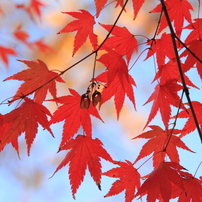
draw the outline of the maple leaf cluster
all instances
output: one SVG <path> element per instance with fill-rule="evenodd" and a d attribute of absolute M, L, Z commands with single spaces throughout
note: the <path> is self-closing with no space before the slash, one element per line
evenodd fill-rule
<path fill-rule="evenodd" d="M 201 115 L 202 103 L 190 99 L 189 92 L 191 88 L 199 89 L 187 75 L 189 70 L 196 69 L 201 80 L 202 78 L 202 56 L 201 52 L 202 42 L 202 18 L 192 19 L 191 11 L 194 10 L 190 2 L 186 0 L 163 0 L 149 13 L 159 13 L 159 18 L 154 36 L 144 41 L 146 56 L 145 61 L 154 56 L 157 67 L 153 82 L 157 82 L 154 90 L 144 105 L 153 102 L 144 128 L 151 128 L 135 137 L 132 141 L 140 138 L 146 140 L 139 153 L 132 163 L 130 160 L 120 161 L 114 160 L 110 155 L 99 138 L 94 138 L 92 116 L 104 122 L 99 112 L 104 107 L 106 102 L 113 98 L 117 117 L 119 119 L 126 95 L 132 103 L 134 110 L 136 106 L 134 88 L 138 86 L 130 72 L 134 65 L 133 59 L 138 57 L 140 43 L 139 38 L 142 34 L 130 32 L 127 28 L 116 25 L 123 12 L 128 10 L 127 4 L 129 1 L 119 0 L 113 1 L 115 9 L 121 9 L 120 14 L 114 24 L 103 24 L 97 22 L 102 13 L 109 5 L 107 0 L 94 0 L 95 6 L 95 15 L 84 9 L 77 11 L 62 12 L 75 18 L 57 33 L 59 34 L 76 32 L 72 55 L 74 56 L 86 42 L 88 38 L 92 47 L 91 52 L 81 60 L 78 64 L 95 53 L 95 60 L 92 68 L 93 76 L 90 80 L 90 84 L 84 94 L 80 94 L 74 89 L 68 88 L 69 94 L 57 97 L 57 82 L 65 83 L 62 77 L 70 68 L 74 67 L 77 63 L 61 72 L 51 71 L 44 62 L 40 60 L 35 61 L 19 60 L 28 68 L 5 79 L 4 81 L 13 80 L 18 80 L 23 82 L 13 97 L 8 101 L 8 105 L 20 100 L 23 102 L 15 109 L 8 113 L 0 116 L 0 152 L 4 149 L 7 144 L 11 143 L 19 155 L 18 138 L 24 133 L 27 146 L 27 152 L 30 156 L 31 147 L 38 131 L 39 124 L 54 137 L 50 125 L 64 121 L 61 141 L 58 151 L 66 150 L 67 154 L 55 170 L 54 175 L 64 166 L 68 166 L 68 171 L 73 199 L 83 180 L 87 169 L 97 186 L 101 191 L 101 179 L 103 175 L 113 178 L 118 178 L 112 185 L 105 197 L 113 196 L 125 191 L 125 201 L 128 202 L 145 197 L 148 202 L 162 201 L 167 202 L 173 198 L 178 198 L 179 202 L 202 201 L 202 182 L 201 177 L 197 178 L 196 174 L 192 175 L 186 168 L 181 165 L 178 149 L 182 149 L 188 152 L 195 153 L 185 143 L 182 138 L 197 129 L 200 139 L 202 140 L 201 130 L 202 120 Z M 41 16 L 41 7 L 46 5 L 37 0 L 31 0 L 29 6 L 19 5 L 15 7 L 25 10 L 33 19 L 33 15 Z M 33 46 L 28 41 L 29 35 L 18 27 L 13 34 L 20 41 L 28 46 Z M 5 64 L 8 64 L 8 54 L 17 55 L 14 49 L 0 46 L 0 55 Z M 133 20 L 137 19 L 138 14 L 145 2 L 144 0 L 132 0 L 133 8 Z M 145 176 L 140 172 L 141 168 L 147 161 L 152 161 L 153 170 Z M 96 32 L 95 24 L 109 33 L 100 44 L 99 36 Z M 103 173 L 101 159 L 111 162 L 116 167 Z M 52 115 L 44 102 L 53 102 L 57 104 L 57 108 Z M 162 126 L 150 124 L 159 112 L 162 120 Z M 176 129 L 176 121 L 182 118 L 187 120 L 182 129 Z M 103 72 L 94 78 L 97 62 L 103 65 Z M 190 31 L 186 39 L 182 41 L 181 37 L 184 30 Z M 37 41 L 34 45 L 43 46 L 43 41 Z M 79 129 L 83 129 L 83 134 L 78 134 Z M 141 166 L 137 166 L 139 162 L 145 160 Z M 187 102 L 184 102 L 183 96 L 187 98 Z"/>
<path fill-rule="evenodd" d="M 8 25 L 7 23 L 6 26 L 8 27 L 7 36 L 6 40 L 1 41 L 0 46 L 0 59 L 4 64 L 7 68 L 11 66 L 9 62 L 11 57 L 16 57 L 14 58 L 21 56 L 21 53 L 16 46 L 20 46 L 20 44 L 26 45 L 25 46 L 27 52 L 27 50 L 32 50 L 34 49 L 42 51 L 47 53 L 53 51 L 53 50 L 50 46 L 45 43 L 43 38 L 33 40 L 32 38 L 31 40 L 32 33 L 28 32 L 27 30 L 26 23 L 24 23 L 24 21 L 19 19 L 19 20 L 11 30 Z M 32 0 L 28 1 L 23 3 L 25 4 L 19 4 L 16 2 L 9 2 L 13 8 L 14 9 L 12 15 L 18 12 L 20 12 L 23 17 L 25 13 L 28 16 L 26 20 L 27 20 L 29 24 L 34 22 L 36 26 L 37 24 L 37 20 L 41 18 L 42 13 L 41 12 L 42 8 L 46 6 L 45 4 L 40 1 L 42 0 Z M 13 20 L 9 13 L 8 15 L 7 13 L 6 6 L 3 5 L 8 3 L 6 2 L 2 2 L 2 4 L 0 7 L 2 24 L 1 27 L 4 23 L 10 22 L 8 23 L 12 26 L 14 23 L 11 21 Z M 9 43 L 5 42 L 9 41 Z"/>

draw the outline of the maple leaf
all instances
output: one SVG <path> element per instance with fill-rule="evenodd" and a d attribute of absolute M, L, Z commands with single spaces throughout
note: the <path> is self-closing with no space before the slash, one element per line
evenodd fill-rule
<path fill-rule="evenodd" d="M 183 28 L 186 29 L 192 29 L 192 30 L 187 37 L 185 41 L 186 45 L 187 44 L 194 40 L 198 40 L 202 38 L 202 30 L 201 28 L 202 24 L 202 20 L 201 18 L 198 18 L 193 20 L 194 22 L 191 23 L 187 26 Z"/>
<path fill-rule="evenodd" d="M 35 14 L 39 17 L 41 17 L 41 7 L 45 6 L 46 5 L 37 0 L 31 0 L 30 5 L 29 4 L 28 8 L 26 8 L 29 13 L 31 17 Z"/>
<path fill-rule="evenodd" d="M 101 62 L 103 64 L 107 67 L 108 83 L 110 85 L 116 76 L 117 74 L 118 76 L 120 81 L 123 86 L 125 78 L 127 81 L 129 77 L 128 70 L 126 63 L 122 56 L 122 55 L 119 54 L 112 50 L 108 50 L 109 52 L 105 54 L 102 55 L 97 61 Z"/>
<path fill-rule="evenodd" d="M 11 55 L 17 55 L 16 51 L 14 49 L 6 47 L 0 46 L 0 56 L 2 60 L 6 65 L 7 67 L 9 63 L 8 56 Z"/>
<path fill-rule="evenodd" d="M 122 85 L 118 76 L 116 75 L 114 79 L 111 83 L 112 84 L 108 84 L 107 73 L 108 72 L 104 72 L 94 79 L 101 82 L 102 82 L 106 84 L 107 88 L 104 88 L 102 92 L 102 99 L 100 105 L 101 105 L 107 101 L 113 96 L 114 96 L 115 107 L 116 109 L 117 115 L 117 119 L 119 119 L 120 112 L 122 108 L 125 96 L 126 94 L 133 104 L 133 105 L 135 109 L 135 100 L 134 96 L 133 87 L 131 86 L 136 86 L 136 84 L 132 77 L 129 74 L 129 78 L 128 80 L 124 79 L 124 84 Z"/>
<path fill-rule="evenodd" d="M 174 184 L 184 191 L 184 187 L 183 185 L 182 178 L 179 173 L 181 169 L 185 169 L 177 163 L 173 162 L 162 162 L 151 172 L 146 180 L 139 189 L 136 195 L 137 196 L 142 196 L 146 194 L 147 194 L 147 201 L 150 202 L 155 202 L 157 198 L 158 199 L 163 199 L 164 202 L 169 202 L 172 193 L 171 191 L 173 184 Z"/>
<path fill-rule="evenodd" d="M 182 137 L 190 133 L 196 129 L 196 127 L 195 123 L 193 119 L 192 113 L 190 109 L 191 108 L 187 109 L 183 111 L 182 111 L 178 114 L 178 118 L 188 118 L 188 121 L 187 119 L 186 123 L 181 131 L 182 131 L 180 137 Z M 192 101 L 192 103 L 197 119 L 200 126 L 201 128 L 202 124 L 202 105 L 201 103 L 196 101 Z M 188 105 L 190 104 L 186 103 L 184 104 L 190 106 Z"/>
<path fill-rule="evenodd" d="M 54 113 L 50 123 L 51 124 L 65 120 L 65 122 L 63 128 L 62 140 L 60 144 L 60 148 L 71 138 L 75 135 L 81 125 L 83 129 L 88 137 L 92 137 L 92 127 L 90 115 L 94 116 L 102 121 L 102 120 L 96 108 L 91 104 L 89 108 L 87 109 L 81 109 L 80 107 L 80 103 L 81 97 L 75 90 L 71 89 L 69 89 L 69 90 L 72 95 L 69 95 L 56 98 L 51 100 L 52 101 L 63 104 L 62 106 L 58 107 L 58 108 Z"/>
<path fill-rule="evenodd" d="M 154 102 L 150 113 L 146 124 L 144 128 L 148 125 L 151 120 L 156 116 L 158 110 L 160 110 L 160 115 L 161 113 L 162 120 L 166 128 L 168 127 L 168 123 L 170 118 L 171 112 L 171 105 L 172 105 L 178 108 L 178 107 L 182 108 L 184 107 L 182 103 L 180 106 L 181 100 L 180 102 L 180 98 L 177 93 L 178 93 L 178 91 L 182 89 L 182 86 L 178 85 L 175 80 L 169 80 L 168 82 L 163 85 L 159 84 L 156 85 L 155 90 L 144 105 L 154 100 Z"/>
<path fill-rule="evenodd" d="M 13 33 L 16 38 L 21 41 L 27 45 L 29 45 L 29 43 L 27 41 L 28 37 L 29 39 L 29 34 L 26 32 L 21 30 L 21 26 L 18 26 L 16 30 L 13 32 L 15 33 Z"/>
<path fill-rule="evenodd" d="M 179 81 L 182 83 L 180 78 L 179 69 L 178 71 L 178 66 L 175 60 L 170 60 L 164 65 L 158 67 L 158 72 L 157 72 L 153 81 L 153 82 L 158 79 L 160 78 L 160 84 L 163 85 L 170 80 L 174 80 Z M 184 74 L 184 78 L 187 85 L 194 87 L 198 89 L 200 89 L 192 83 L 188 77 Z M 181 63 L 181 66 L 184 70 L 184 64 Z"/>
<path fill-rule="evenodd" d="M 125 196 L 126 202 L 131 202 L 133 199 L 136 191 L 139 189 L 140 185 L 140 175 L 137 170 L 133 167 L 133 164 L 129 161 L 126 160 L 126 162 L 120 162 L 116 163 L 121 167 L 114 168 L 108 171 L 103 173 L 103 175 L 110 177 L 119 178 L 119 180 L 116 180 L 112 185 L 112 186 L 109 191 L 105 196 L 106 197 L 113 196 L 111 195 L 116 195 L 120 193 L 124 190 L 125 190 Z"/>
<path fill-rule="evenodd" d="M 4 148 L 6 146 L 1 144 L 1 139 L 3 139 L 3 138 L 10 128 L 10 127 L 12 123 L 13 122 L 7 123 L 4 124 L 3 121 L 4 116 L 1 114 L 0 115 L 0 150 L 1 152 Z M 15 141 L 14 139 L 11 143 L 14 149 L 17 151 L 17 152 L 19 156 L 19 150 L 17 138 Z"/>
<path fill-rule="evenodd" d="M 11 102 L 15 100 L 17 98 L 23 97 L 25 95 L 29 94 L 34 93 L 34 101 L 40 103 L 41 103 L 45 100 L 48 90 L 55 99 L 56 95 L 56 81 L 60 82 L 64 82 L 61 77 L 54 78 L 59 74 L 48 69 L 47 65 L 42 61 L 38 59 L 38 62 L 32 61 L 19 60 L 19 61 L 24 63 L 25 64 L 30 68 L 26 70 L 24 70 L 5 79 L 4 81 L 10 80 L 12 79 L 16 80 L 25 81 L 24 82 L 19 88 L 11 101 Z M 51 83 L 49 81 L 52 79 Z"/>
<path fill-rule="evenodd" d="M 75 195 L 77 190 L 84 178 L 85 173 L 87 166 L 92 177 L 99 189 L 101 189 L 101 167 L 100 158 L 102 158 L 108 161 L 113 162 L 112 158 L 111 157 L 108 153 L 103 147 L 103 143 L 98 139 L 93 139 L 90 137 L 82 135 L 77 135 L 76 139 L 72 139 L 65 144 L 62 148 L 62 150 L 70 150 L 55 171 L 53 175 L 59 170 L 63 167 L 67 165 L 69 162 L 69 172 L 68 170 L 71 185 L 72 193 L 72 194 L 75 199 Z"/>
<path fill-rule="evenodd" d="M 94 0 L 96 8 L 96 17 L 99 17 L 101 10 L 103 10 L 103 9 L 106 4 L 108 0 Z M 123 6 L 123 0 L 114 0 L 117 1 L 115 8 L 116 7 L 120 5 L 122 8 Z"/>
<path fill-rule="evenodd" d="M 88 11 L 84 10 L 80 10 L 80 12 L 64 12 L 62 13 L 70 15 L 73 17 L 78 19 L 79 20 L 75 20 L 66 25 L 59 33 L 57 34 L 70 32 L 77 31 L 77 33 L 74 40 L 74 46 L 73 55 L 76 53 L 79 48 L 83 45 L 87 38 L 88 36 L 93 47 L 93 49 L 96 49 L 97 47 L 97 36 L 93 31 L 93 26 L 95 23 L 94 16 L 91 15 Z"/>
<path fill-rule="evenodd" d="M 96 17 L 98 17 L 101 11 L 104 7 L 108 0 L 94 0 L 96 8 Z"/>
<path fill-rule="evenodd" d="M 187 71 L 195 65 L 197 69 L 199 75 L 202 80 L 202 63 L 195 58 L 189 51 L 185 50 L 181 55 L 181 57 L 186 57 L 187 55 L 187 57 L 185 61 L 184 67 L 184 71 Z M 187 44 L 190 50 L 202 60 L 202 53 L 201 48 L 202 44 L 202 40 L 194 40 L 192 41 Z"/>
<path fill-rule="evenodd" d="M 25 133 L 25 137 L 27 146 L 28 156 L 30 153 L 30 149 L 33 142 L 36 136 L 38 125 L 39 124 L 45 129 L 49 131 L 52 136 L 54 137 L 54 136 L 49 126 L 49 123 L 47 119 L 47 115 L 52 116 L 48 109 L 44 106 L 31 100 L 31 99 L 25 97 L 23 102 L 20 106 L 9 113 L 4 115 L 3 118 L 3 124 L 7 124 L 11 123 L 9 128 L 0 141 L 2 146 L 16 140 L 24 131 Z"/>
<path fill-rule="evenodd" d="M 153 39 L 148 41 L 147 45 L 150 45 L 150 47 L 146 57 L 145 60 L 152 56 L 152 55 L 156 54 L 156 58 L 157 60 L 158 66 L 161 66 L 165 64 L 165 60 L 167 56 L 170 60 L 171 59 L 175 58 L 175 54 L 173 48 L 172 42 L 170 34 L 163 33 L 160 39 Z"/>
<path fill-rule="evenodd" d="M 153 166 L 155 167 L 165 160 L 166 154 L 169 158 L 173 162 L 179 163 L 179 155 L 177 149 L 177 147 L 192 152 L 179 137 L 178 137 L 173 134 L 179 134 L 181 130 L 173 130 L 171 129 L 167 130 L 163 130 L 161 127 L 157 126 L 149 126 L 152 130 L 143 133 L 132 139 L 142 138 L 149 139 L 143 146 L 135 162 L 135 163 L 141 159 L 153 153 Z M 168 142 L 169 141 L 168 145 L 165 150 L 165 147 Z M 170 137 L 171 134 L 171 139 Z"/>
<path fill-rule="evenodd" d="M 43 52 L 50 52 L 54 50 L 51 48 L 51 47 L 44 43 L 42 39 L 39 40 L 35 42 L 34 41 L 34 45 L 38 48 Z"/>
<path fill-rule="evenodd" d="M 115 36 L 113 36 L 108 38 L 104 45 L 105 46 L 109 48 L 114 49 L 118 54 L 122 55 L 126 55 L 127 60 L 128 64 L 134 51 L 138 52 L 138 42 L 134 35 L 130 33 L 127 29 L 128 28 L 115 26 L 112 31 L 111 34 Z M 112 25 L 109 25 L 99 24 L 108 31 L 110 31 L 112 27 Z"/>
<path fill-rule="evenodd" d="M 133 3 L 134 17 L 133 19 L 135 20 L 135 18 L 136 18 L 138 13 L 142 6 L 145 0 L 132 0 Z"/>
<path fill-rule="evenodd" d="M 202 200 L 202 191 L 201 193 L 202 187 L 202 182 L 201 180 L 196 178 L 192 175 L 189 173 L 180 171 L 180 174 L 185 178 L 182 180 L 185 191 L 183 191 L 176 186 L 173 187 L 172 196 L 172 198 L 180 197 L 178 198 L 178 202 L 191 202 L 189 201 L 196 202 L 201 202 Z"/>
<path fill-rule="evenodd" d="M 191 17 L 190 10 L 193 10 L 193 8 L 190 3 L 186 0 L 166 0 L 165 2 L 166 6 L 170 19 L 170 21 L 174 23 L 175 31 L 176 29 L 176 34 L 180 37 L 182 30 L 183 24 L 185 19 L 190 23 L 192 22 Z M 167 21 L 165 15 L 163 15 L 161 21 L 160 20 L 160 25 L 158 30 L 158 34 L 159 33 L 168 26 Z M 157 12 L 161 12 L 162 10 L 162 6 L 160 3 L 159 5 L 150 12 L 152 13 Z"/>

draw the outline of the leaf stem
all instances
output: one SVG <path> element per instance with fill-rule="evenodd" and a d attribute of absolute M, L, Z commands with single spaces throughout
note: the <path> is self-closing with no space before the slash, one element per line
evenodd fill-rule
<path fill-rule="evenodd" d="M 181 106 L 184 93 L 184 89 L 182 92 L 182 93 L 179 106 L 177 112 L 177 114 L 174 121 L 172 130 L 171 131 L 168 138 L 164 148 L 163 151 L 167 151 L 166 150 L 168 146 L 170 141 L 173 134 L 173 132 L 177 122 L 178 116 L 180 110 L 180 106 Z"/>
<path fill-rule="evenodd" d="M 201 165 L 202 165 L 202 161 L 201 161 L 198 166 L 194 174 L 194 178 L 195 177 Z"/>

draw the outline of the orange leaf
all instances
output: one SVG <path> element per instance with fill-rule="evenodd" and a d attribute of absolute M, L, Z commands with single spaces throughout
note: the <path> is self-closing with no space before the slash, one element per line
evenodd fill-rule
<path fill-rule="evenodd" d="M 62 147 L 62 150 L 70 150 L 55 171 L 53 175 L 59 170 L 63 167 L 67 165 L 69 162 L 69 172 L 68 170 L 71 185 L 72 193 L 72 194 L 75 199 L 75 195 L 77 190 L 84 178 L 85 172 L 88 165 L 88 168 L 92 177 L 99 189 L 101 189 L 100 182 L 101 184 L 101 167 L 100 158 L 102 158 L 108 161 L 113 162 L 112 158 L 110 156 L 104 148 L 102 142 L 98 139 L 93 139 L 89 137 L 82 135 L 78 135 L 75 139 L 71 139 L 67 144 Z"/>
<path fill-rule="evenodd" d="M 109 191 L 105 196 L 106 197 L 113 196 L 111 195 L 116 195 L 120 193 L 125 189 L 125 196 L 126 202 L 131 202 L 133 199 L 135 195 L 135 192 L 139 189 L 140 185 L 140 175 L 137 171 L 133 166 L 133 164 L 129 161 L 125 161 L 127 162 L 120 162 L 116 163 L 121 167 L 114 168 L 102 174 L 109 177 L 120 178 L 119 180 L 115 181 Z"/>
<path fill-rule="evenodd" d="M 48 69 L 48 68 L 44 62 L 40 60 L 38 60 L 38 62 L 33 61 L 29 61 L 19 60 L 21 62 L 25 63 L 29 68 L 18 73 L 5 79 L 4 81 L 13 79 L 16 80 L 24 81 L 24 83 L 20 86 L 18 90 L 14 96 L 13 100 L 11 100 L 11 102 L 14 100 L 24 96 L 25 95 L 29 94 L 34 93 L 34 101 L 40 103 L 41 103 L 45 100 L 48 90 L 55 99 L 56 95 L 56 81 L 60 82 L 64 82 L 60 77 L 54 78 L 59 74 L 57 73 L 52 71 Z M 51 83 L 49 81 L 52 79 Z"/>

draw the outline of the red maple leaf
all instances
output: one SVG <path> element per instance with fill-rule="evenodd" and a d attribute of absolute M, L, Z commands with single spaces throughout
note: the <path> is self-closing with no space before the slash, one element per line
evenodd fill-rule
<path fill-rule="evenodd" d="M 94 0 L 96 8 L 96 17 L 98 17 L 101 11 L 104 7 L 108 0 Z"/>
<path fill-rule="evenodd" d="M 190 133 L 196 129 L 196 126 L 190 109 L 191 108 L 187 109 L 183 111 L 182 111 L 178 114 L 178 118 L 188 118 L 188 121 L 187 119 L 186 123 L 181 131 L 182 131 L 180 137 L 182 137 Z M 201 128 L 202 124 L 202 105 L 201 103 L 196 101 L 192 101 L 192 103 L 197 119 L 200 126 Z M 190 104 L 186 103 L 184 104 L 190 106 L 188 105 Z"/>
<path fill-rule="evenodd" d="M 78 19 L 79 20 L 75 20 L 66 25 L 59 33 L 57 34 L 70 32 L 77 31 L 77 33 L 74 40 L 74 45 L 73 56 L 79 48 L 83 45 L 87 38 L 88 36 L 93 47 L 93 49 L 96 49 L 97 47 L 97 36 L 93 31 L 93 27 L 95 23 L 94 16 L 91 15 L 88 11 L 84 10 L 80 10 L 80 12 L 64 12 L 62 13 L 70 15 L 73 17 Z"/>
<path fill-rule="evenodd" d="M 7 47 L 0 46 L 0 57 L 2 60 L 6 65 L 7 67 L 9 63 L 8 56 L 11 55 L 17 55 L 16 51 L 14 49 Z"/>
<path fill-rule="evenodd" d="M 143 4 L 145 0 L 132 0 L 133 4 L 134 16 L 134 21 L 135 19 L 136 18 L 139 11 Z"/>
<path fill-rule="evenodd" d="M 96 108 L 95 108 L 91 103 L 89 108 L 87 109 L 81 109 L 80 107 L 80 103 L 81 97 L 75 90 L 71 89 L 69 89 L 69 90 L 72 95 L 63 96 L 52 100 L 53 101 L 63 104 L 62 106 L 58 107 L 58 108 L 54 113 L 50 123 L 51 124 L 65 120 L 65 122 L 63 128 L 62 140 L 60 144 L 60 148 L 63 147 L 66 142 L 75 135 L 81 125 L 83 129 L 88 137 L 92 137 L 92 127 L 90 115 L 94 116 L 102 121 L 102 120 Z"/>
<path fill-rule="evenodd" d="M 99 17 L 101 10 L 103 10 L 103 9 L 106 4 L 108 0 L 94 0 L 96 8 L 96 17 Z M 116 7 L 120 5 L 122 8 L 123 6 L 123 0 L 114 0 L 117 1 L 115 8 Z"/>
<path fill-rule="evenodd" d="M 185 191 L 183 191 L 176 186 L 173 186 L 172 193 L 172 198 L 180 197 L 178 198 L 178 202 L 191 202 L 189 201 L 196 202 L 202 202 L 202 191 L 201 193 L 202 187 L 202 183 L 201 179 L 199 179 L 195 178 L 192 174 L 185 172 L 180 171 L 180 173 L 183 178 L 182 182 L 185 189 Z"/>
<path fill-rule="evenodd" d="M 105 196 L 106 197 L 113 196 L 111 195 L 116 195 L 120 193 L 125 190 L 125 201 L 127 202 L 131 202 L 133 199 L 136 191 L 139 189 L 140 185 L 140 175 L 137 170 L 137 169 L 134 168 L 132 163 L 131 162 L 126 160 L 126 162 L 120 162 L 116 163 L 121 167 L 114 168 L 108 171 L 103 173 L 103 175 L 110 177 L 117 178 L 119 178 L 119 180 L 116 180 L 112 185 L 112 186 L 109 191 Z"/>
<path fill-rule="evenodd" d="M 38 16 L 40 19 L 41 15 L 41 7 L 44 7 L 45 5 L 44 3 L 40 3 L 42 2 L 38 0 L 30 0 L 30 2 L 28 6 L 21 4 L 16 5 L 16 8 L 25 10 L 30 16 L 32 19 L 35 15 Z"/>
<path fill-rule="evenodd" d="M 115 78 L 117 74 L 118 76 L 120 81 L 122 85 L 124 85 L 124 81 L 125 79 L 128 80 L 129 76 L 128 72 L 128 68 L 124 59 L 123 60 L 123 56 L 119 54 L 112 50 L 108 50 L 108 53 L 102 55 L 98 60 L 98 61 L 102 63 L 107 67 L 108 82 L 109 86 Z"/>
<path fill-rule="evenodd" d="M 120 112 L 123 106 L 125 96 L 126 94 L 133 104 L 133 105 L 135 109 L 135 101 L 133 89 L 133 86 L 136 86 L 136 84 L 132 77 L 129 74 L 129 80 L 124 79 L 124 81 L 123 85 L 122 85 L 118 76 L 116 75 L 114 79 L 111 83 L 112 84 L 108 84 L 107 73 L 108 72 L 104 72 L 94 79 L 100 82 L 104 82 L 107 87 L 108 88 L 104 88 L 102 92 L 102 96 L 101 105 L 107 101 L 112 97 L 114 96 L 115 107 L 116 109 L 117 115 L 117 119 L 119 118 Z"/>
<path fill-rule="evenodd" d="M 148 125 L 151 120 L 155 117 L 159 109 L 162 119 L 162 120 L 166 128 L 168 128 L 168 123 L 170 118 L 171 112 L 171 105 L 172 105 L 178 108 L 179 107 L 183 108 L 183 104 L 180 105 L 181 101 L 180 102 L 180 98 L 177 93 L 178 93 L 179 90 L 182 90 L 182 86 L 178 85 L 175 80 L 169 80 L 168 82 L 163 85 L 159 84 L 156 85 L 155 90 L 144 105 L 152 101 L 154 101 L 153 105 L 146 124 L 144 128 Z"/>
<path fill-rule="evenodd" d="M 124 55 L 126 55 L 127 60 L 128 64 L 134 51 L 138 52 L 138 42 L 134 35 L 130 33 L 127 29 L 128 28 L 115 26 L 110 34 L 115 35 L 108 38 L 104 45 L 105 46 L 109 48 L 113 49 L 119 54 L 123 56 Z M 111 25 L 109 25 L 99 24 L 103 27 L 108 31 L 110 31 L 113 26 Z"/>
<path fill-rule="evenodd" d="M 36 136 L 38 125 L 39 124 L 45 129 L 49 131 L 50 132 L 52 136 L 54 136 L 49 126 L 49 123 L 47 119 L 47 115 L 52 116 L 48 109 L 44 106 L 31 100 L 31 99 L 25 97 L 23 102 L 20 106 L 9 113 L 4 115 L 3 118 L 3 124 L 10 124 L 9 130 L 5 133 L 0 142 L 1 142 L 2 146 L 3 146 L 14 141 L 24 132 L 25 132 L 25 136 L 28 152 L 28 156 L 30 153 L 30 149 L 33 142 Z"/>
<path fill-rule="evenodd" d="M 31 17 L 36 14 L 38 17 L 41 17 L 41 7 L 45 6 L 46 5 L 37 0 L 31 0 L 30 4 L 29 4 L 28 8 L 26 8 L 29 13 Z"/>
<path fill-rule="evenodd" d="M 142 196 L 146 194 L 147 194 L 147 201 L 150 202 L 155 202 L 157 198 L 158 199 L 163 199 L 164 202 L 169 202 L 172 192 L 171 192 L 173 184 L 180 188 L 184 192 L 184 188 L 182 180 L 183 180 L 179 173 L 184 168 L 177 163 L 173 162 L 161 162 L 155 169 L 151 172 L 146 180 L 139 189 L 137 194 L 135 195 L 138 196 Z"/>
<path fill-rule="evenodd" d="M 48 90 L 55 99 L 56 95 L 56 81 L 60 82 L 64 82 L 61 77 L 54 78 L 59 74 L 48 69 L 47 65 L 42 61 L 38 59 L 38 62 L 33 61 L 29 61 L 19 60 L 19 61 L 24 63 L 30 68 L 26 70 L 24 70 L 5 79 L 4 81 L 13 79 L 16 80 L 24 81 L 24 82 L 19 88 L 14 96 L 12 101 L 21 97 L 23 97 L 28 94 L 34 93 L 34 101 L 40 103 L 41 103 L 45 100 Z M 51 83 L 49 81 L 52 79 Z"/>
<path fill-rule="evenodd" d="M 169 81 L 170 80 L 174 80 L 182 82 L 181 81 L 181 80 L 177 64 L 175 60 L 170 60 L 164 65 L 158 67 L 158 72 L 157 72 L 153 81 L 154 81 L 160 78 L 160 84 L 162 85 Z M 200 89 L 192 83 L 188 77 L 184 74 L 185 81 L 187 85 L 194 87 L 198 89 Z M 181 66 L 184 70 L 184 64 L 181 63 Z"/>
<path fill-rule="evenodd" d="M 181 55 L 181 57 L 185 57 L 187 56 L 186 60 L 185 61 L 184 67 L 184 71 L 187 71 L 195 65 L 197 69 L 199 75 L 202 80 L 202 63 L 195 58 L 189 51 L 185 50 Z M 191 41 L 187 44 L 190 50 L 197 56 L 202 60 L 202 53 L 201 48 L 202 44 L 202 40 L 195 40 Z"/>
<path fill-rule="evenodd" d="M 190 29 L 192 30 L 187 37 L 185 41 L 186 45 L 187 44 L 194 40 L 198 40 L 202 38 L 202 28 L 201 30 L 202 24 L 202 20 L 201 18 L 198 18 L 193 20 L 194 22 L 191 23 L 187 26 L 183 28 L 186 29 Z"/>
<path fill-rule="evenodd" d="M 67 165 L 69 162 L 69 172 L 68 170 L 71 185 L 72 193 L 72 194 L 75 199 L 75 195 L 77 190 L 84 178 L 85 172 L 88 166 L 89 171 L 92 177 L 99 189 L 101 189 L 101 167 L 100 158 L 102 158 L 108 161 L 113 162 L 112 158 L 104 148 L 102 142 L 98 139 L 93 139 L 90 137 L 82 135 L 77 135 L 76 139 L 72 139 L 68 142 L 62 147 L 62 150 L 70 150 L 55 171 L 53 175 L 59 170 L 63 167 Z"/>
<path fill-rule="evenodd" d="M 166 6 L 170 19 L 170 21 L 174 23 L 175 31 L 176 29 L 176 34 L 180 37 L 182 30 L 183 24 L 185 20 L 186 19 L 190 24 L 192 21 L 190 11 L 191 10 L 193 10 L 193 8 L 190 3 L 186 0 L 166 0 L 165 2 Z M 165 28 L 168 26 L 167 21 L 165 16 L 164 14 L 161 20 L 158 32 L 159 33 Z M 161 12 L 162 10 L 162 6 L 160 3 L 159 5 L 151 11 L 151 13 L 156 12 Z"/>
<path fill-rule="evenodd" d="M 181 130 L 174 130 L 170 129 L 166 131 L 161 128 L 158 126 L 149 126 L 152 130 L 143 133 L 132 139 L 141 138 L 149 139 L 143 146 L 135 162 L 135 163 L 141 159 L 153 153 L 153 166 L 155 167 L 159 165 L 159 163 L 163 162 L 164 161 L 166 156 L 168 156 L 172 162 L 174 162 L 179 163 L 180 159 L 179 160 L 179 155 L 177 149 L 177 147 L 192 152 L 179 137 L 178 137 L 173 134 L 179 134 Z M 169 139 L 169 143 L 165 150 L 166 143 L 167 145 Z M 172 136 L 171 133 L 171 131 L 172 132 Z M 171 138 L 170 137 L 171 134 Z"/>
<path fill-rule="evenodd" d="M 16 38 L 21 41 L 27 45 L 29 45 L 29 43 L 27 41 L 28 37 L 29 39 L 29 34 L 26 32 L 22 30 L 21 31 L 21 26 L 18 26 L 16 30 L 13 32 L 15 33 L 13 33 Z"/>
<path fill-rule="evenodd" d="M 153 39 L 148 41 L 147 45 L 151 46 L 150 47 L 146 57 L 145 60 L 152 56 L 152 55 L 156 54 L 156 58 L 157 60 L 158 66 L 164 65 L 166 57 L 170 58 L 168 59 L 173 59 L 175 58 L 175 54 L 173 48 L 172 42 L 170 34 L 163 33 L 160 39 Z"/>
<path fill-rule="evenodd" d="M 3 139 L 3 138 L 10 128 L 10 127 L 12 123 L 13 122 L 7 123 L 4 124 L 3 121 L 4 116 L 1 114 L 0 115 L 0 140 Z M 11 143 L 14 148 L 17 152 L 19 155 L 19 150 L 18 143 L 17 139 L 12 141 L 11 142 Z M 4 149 L 5 145 L 2 145 L 0 142 L 0 151 L 2 151 Z"/>
<path fill-rule="evenodd" d="M 44 43 L 42 39 L 39 40 L 35 42 L 34 43 L 34 44 L 40 51 L 45 52 L 51 52 L 52 51 L 53 53 L 53 49 L 51 47 Z"/>

